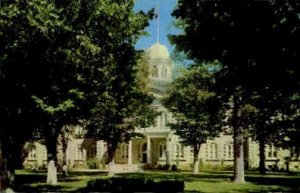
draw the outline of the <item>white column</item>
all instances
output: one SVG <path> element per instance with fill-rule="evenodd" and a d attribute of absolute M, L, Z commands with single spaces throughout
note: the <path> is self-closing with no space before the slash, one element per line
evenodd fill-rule
<path fill-rule="evenodd" d="M 128 144 L 128 164 L 132 164 L 132 141 L 130 140 Z"/>
<path fill-rule="evenodd" d="M 150 164 L 151 164 L 151 140 L 149 139 L 151 139 L 148 135 L 147 137 L 147 163 Z"/>

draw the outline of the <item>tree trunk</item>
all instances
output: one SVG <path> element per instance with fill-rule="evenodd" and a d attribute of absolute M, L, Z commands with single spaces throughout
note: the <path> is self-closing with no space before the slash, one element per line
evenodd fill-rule
<path fill-rule="evenodd" d="M 108 142 L 107 147 L 108 147 L 107 152 L 108 157 L 107 155 L 108 170 L 108 176 L 114 176 L 114 158 L 118 143 L 119 142 Z"/>
<path fill-rule="evenodd" d="M 249 138 L 245 137 L 244 140 L 244 146 L 243 144 L 244 152 L 244 165 L 245 171 L 249 170 L 250 167 L 249 162 Z"/>
<path fill-rule="evenodd" d="M 244 141 L 242 119 L 242 114 L 241 110 L 240 99 L 238 101 L 237 96 L 234 96 L 233 118 L 234 140 L 234 183 L 244 183 L 245 181 L 244 168 L 244 146 L 243 148 Z"/>
<path fill-rule="evenodd" d="M 1 192 L 5 190 L 6 189 L 8 185 L 7 180 L 7 170 L 8 172 L 7 165 L 7 160 L 5 155 L 5 151 L 2 143 L 2 139 L 0 142 L 0 190 Z"/>
<path fill-rule="evenodd" d="M 62 146 L 63 157 L 62 162 L 62 166 L 66 164 L 67 164 L 67 157 L 66 156 L 67 146 L 62 145 L 64 146 Z"/>
<path fill-rule="evenodd" d="M 199 172 L 200 154 L 200 150 L 201 144 L 196 144 L 194 145 L 194 149 L 193 160 L 194 158 L 193 167 L 193 174 L 198 174 Z"/>
<path fill-rule="evenodd" d="M 9 138 L 7 139 L 1 139 L 0 142 L 0 192 L 1 192 L 7 188 L 13 188 L 15 172 L 15 170 L 19 165 L 20 167 L 21 157 L 22 148 L 23 142 L 18 142 L 21 144 L 19 144 L 12 142 Z"/>
<path fill-rule="evenodd" d="M 52 156 L 56 164 L 57 162 L 57 139 L 53 138 L 49 139 L 46 141 L 47 155 L 48 153 L 47 158 L 48 158 L 47 160 L 49 161 L 49 157 Z"/>
<path fill-rule="evenodd" d="M 61 167 L 62 166 L 65 164 L 67 164 L 67 156 L 66 154 L 68 145 L 69 135 L 68 133 L 66 137 L 63 133 L 62 136 L 62 155 L 63 153 L 62 157 L 62 161 L 61 165 L 62 163 Z"/>
<path fill-rule="evenodd" d="M 263 137 L 260 137 L 259 140 L 259 172 L 260 174 L 264 174 L 266 173 L 265 160 L 265 141 Z"/>

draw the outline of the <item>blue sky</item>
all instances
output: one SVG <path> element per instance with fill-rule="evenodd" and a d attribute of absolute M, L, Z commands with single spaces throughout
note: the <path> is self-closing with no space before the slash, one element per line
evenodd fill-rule
<path fill-rule="evenodd" d="M 136 11 L 141 10 L 147 11 L 151 9 L 152 8 L 157 8 L 158 3 L 159 1 L 159 9 L 160 31 L 159 35 L 160 43 L 168 47 L 169 52 L 171 53 L 174 48 L 169 42 L 166 35 L 171 34 L 178 33 L 179 31 L 173 24 L 173 18 L 171 17 L 171 13 L 174 8 L 176 4 L 176 0 L 136 0 L 135 9 Z M 150 26 L 146 28 L 146 30 L 149 34 L 149 36 L 141 37 L 139 41 L 137 42 L 136 47 L 138 49 L 147 49 L 153 44 L 157 42 L 157 19 L 152 19 L 154 20 L 150 21 Z"/>

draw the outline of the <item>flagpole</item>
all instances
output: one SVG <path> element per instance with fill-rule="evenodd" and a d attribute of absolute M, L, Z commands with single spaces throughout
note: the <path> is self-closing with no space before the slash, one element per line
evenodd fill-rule
<path fill-rule="evenodd" d="M 160 17 L 159 19 L 160 15 L 160 7 L 159 0 L 157 0 L 157 43 L 159 43 L 160 38 L 159 40 L 160 26 Z"/>

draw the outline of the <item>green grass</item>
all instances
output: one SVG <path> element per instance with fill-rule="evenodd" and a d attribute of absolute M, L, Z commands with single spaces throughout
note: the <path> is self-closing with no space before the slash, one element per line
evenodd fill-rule
<path fill-rule="evenodd" d="M 231 182 L 233 176 L 233 172 L 218 171 L 210 172 L 212 171 L 202 172 L 196 176 L 188 172 L 175 172 L 153 171 L 148 171 L 143 173 L 121 174 L 117 176 L 128 178 L 142 178 L 153 179 L 154 181 L 167 180 L 183 180 L 185 183 L 185 192 L 214 193 L 231 193 L 248 192 L 252 193 L 257 192 L 300 192 L 300 174 L 289 175 L 284 173 L 270 173 L 266 175 L 261 175 L 256 172 L 251 172 L 246 174 L 246 184 L 235 184 Z M 107 173 L 83 172 L 72 172 L 68 177 L 64 178 L 59 177 L 57 186 L 48 186 L 45 184 L 46 178 L 46 173 L 30 172 L 19 170 L 16 173 L 16 191 L 37 192 L 44 192 L 45 190 L 62 191 L 78 191 L 86 186 L 87 182 L 94 179 L 103 178 L 107 178 Z"/>

